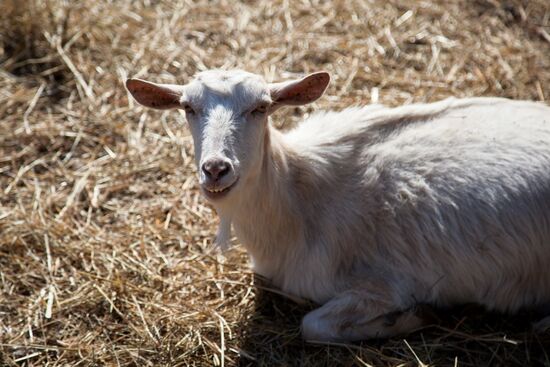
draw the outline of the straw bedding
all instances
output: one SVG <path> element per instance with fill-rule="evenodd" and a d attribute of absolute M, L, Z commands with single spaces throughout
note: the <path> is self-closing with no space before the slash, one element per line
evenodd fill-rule
<path fill-rule="evenodd" d="M 269 1 L 121 1 L 2 0 L 0 10 L 0 366 L 44 366 L 331 365 L 550 365 L 550 334 L 533 335 L 529 325 L 537 315 L 509 316 L 487 313 L 474 306 L 434 312 L 435 325 L 401 339 L 341 345 L 304 344 L 299 335 L 299 319 L 315 305 L 289 300 L 250 273 L 245 252 L 237 244 L 223 257 L 210 247 L 217 222 L 214 210 L 199 195 L 195 175 L 192 141 L 180 113 L 144 110 L 129 99 L 122 83 L 127 76 L 147 78 L 159 82 L 184 83 L 197 71 L 217 67 L 246 69 L 276 81 L 316 70 L 328 70 L 334 78 L 326 96 L 313 106 L 277 112 L 274 123 L 282 129 L 291 126 L 315 109 L 339 109 L 350 105 L 376 102 L 393 105 L 458 96 L 490 95 L 533 100 L 550 101 L 550 3 L 546 0 L 352 1 L 287 0 Z"/>

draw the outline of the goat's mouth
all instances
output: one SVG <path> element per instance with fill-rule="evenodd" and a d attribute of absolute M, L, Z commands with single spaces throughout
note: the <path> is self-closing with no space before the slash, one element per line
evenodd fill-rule
<path fill-rule="evenodd" d="M 225 187 L 220 187 L 216 185 L 211 186 L 209 185 L 202 185 L 201 187 L 204 194 L 208 199 L 212 200 L 216 200 L 221 199 L 221 198 L 226 196 L 237 183 L 238 182 L 238 178 L 237 178 L 229 185 Z"/>

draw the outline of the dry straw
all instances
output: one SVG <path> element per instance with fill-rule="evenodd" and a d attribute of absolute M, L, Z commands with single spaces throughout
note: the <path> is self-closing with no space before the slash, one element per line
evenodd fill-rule
<path fill-rule="evenodd" d="M 304 344 L 299 337 L 299 320 L 313 305 L 290 301 L 252 277 L 244 251 L 236 246 L 224 259 L 209 247 L 216 227 L 215 213 L 198 194 L 191 141 L 180 114 L 145 111 L 129 99 L 122 82 L 127 76 L 146 77 L 159 82 L 185 82 L 195 72 L 214 67 L 247 69 L 275 80 L 321 69 L 330 71 L 334 80 L 325 97 L 313 107 L 279 112 L 275 118 L 289 126 L 316 108 L 339 109 L 349 105 L 379 102 L 394 105 L 416 101 L 433 101 L 449 96 L 492 95 L 534 100 L 550 100 L 550 3 L 546 0 L 519 1 L 477 0 L 419 1 L 376 0 L 218 1 L 121 1 L 2 0 L 0 10 L 0 366 L 51 366 L 324 365 L 457 365 L 464 366 L 549 364 L 550 336 L 530 333 L 531 314 L 518 317 L 486 314 L 474 307 L 438 313 L 440 324 L 401 339 L 345 345 Z"/>

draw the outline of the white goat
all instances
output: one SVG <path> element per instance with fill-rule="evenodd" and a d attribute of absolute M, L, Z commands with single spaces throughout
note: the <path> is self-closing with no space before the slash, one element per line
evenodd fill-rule
<path fill-rule="evenodd" d="M 329 82 L 329 75 L 323 71 L 291 82 L 268 84 L 259 76 L 241 71 L 204 71 L 186 86 L 162 85 L 129 78 L 127 88 L 140 104 L 159 109 L 184 108 L 194 141 L 202 191 L 221 217 L 220 242 L 228 241 L 231 225 L 250 254 L 256 272 L 268 278 L 285 291 L 324 304 L 304 317 L 301 330 L 307 340 L 354 340 L 390 336 L 412 330 L 423 322 L 412 310 L 417 304 L 450 305 L 474 301 L 495 310 L 510 312 L 527 307 L 541 307 L 550 304 L 550 120 L 550 107 L 537 103 L 494 98 L 449 99 L 436 103 L 411 105 L 392 109 L 378 106 L 315 114 L 288 133 L 277 132 L 268 122 L 268 116 L 283 105 L 304 105 L 321 97 Z"/>

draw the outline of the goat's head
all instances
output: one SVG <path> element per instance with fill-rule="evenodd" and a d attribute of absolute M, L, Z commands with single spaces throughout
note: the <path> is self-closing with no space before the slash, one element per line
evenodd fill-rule
<path fill-rule="evenodd" d="M 261 76 L 241 71 L 210 70 L 198 74 L 193 81 L 185 85 L 157 84 L 137 79 L 129 79 L 126 83 L 127 88 L 137 101 L 145 106 L 157 109 L 166 109 L 177 108 L 184 109 L 194 141 L 196 162 L 199 173 L 199 181 L 203 193 L 213 204 L 220 204 L 233 191 L 238 190 L 240 181 L 244 182 L 260 170 L 268 116 L 278 108 L 285 105 L 301 105 L 313 102 L 322 95 L 330 80 L 329 74 L 325 72 L 311 74 L 302 79 L 279 83 L 267 84 Z"/>

